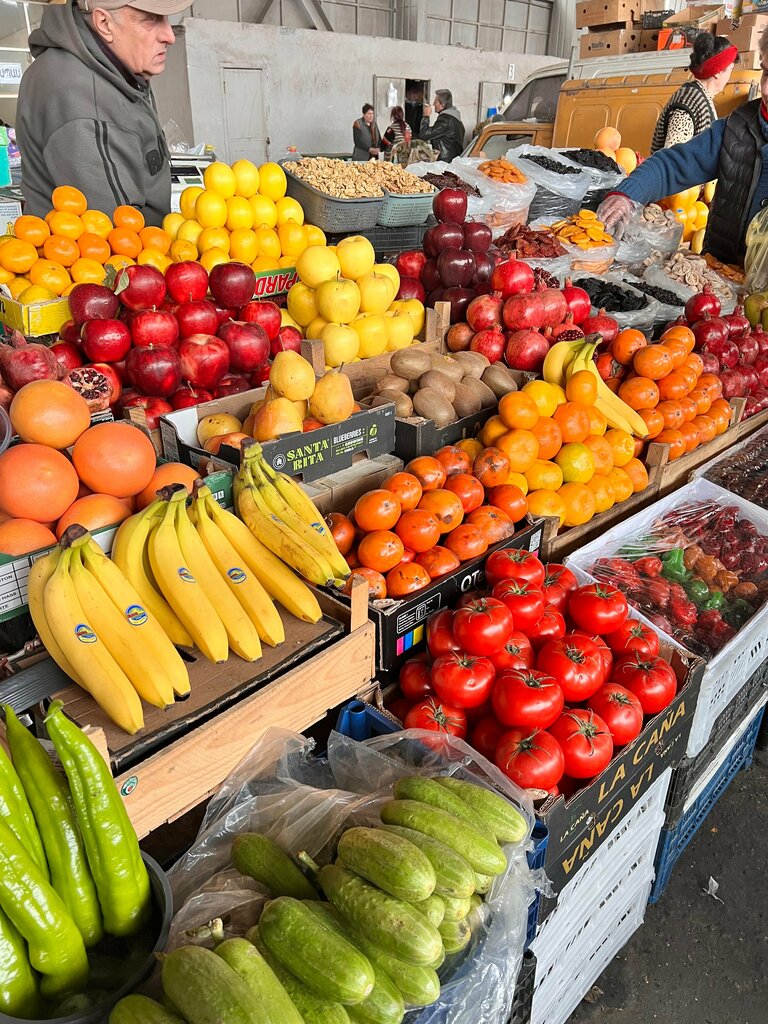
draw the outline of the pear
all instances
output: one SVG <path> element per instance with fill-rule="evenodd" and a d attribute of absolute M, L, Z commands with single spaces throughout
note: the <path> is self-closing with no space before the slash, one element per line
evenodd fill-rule
<path fill-rule="evenodd" d="M 343 421 L 349 418 L 353 411 L 355 402 L 350 381 L 346 375 L 335 370 L 329 370 L 317 382 L 312 396 L 309 401 L 309 409 L 310 415 L 326 425 Z"/>
<path fill-rule="evenodd" d="M 315 375 L 312 365 L 298 353 L 290 350 L 277 352 L 274 358 L 269 377 L 270 387 L 277 396 L 286 398 L 292 401 L 304 401 L 310 399 L 315 386 Z"/>
<path fill-rule="evenodd" d="M 272 440 L 282 435 L 294 432 L 301 432 L 303 428 L 302 419 L 294 403 L 284 398 L 276 398 L 264 402 L 253 418 L 253 437 L 259 442 Z"/>

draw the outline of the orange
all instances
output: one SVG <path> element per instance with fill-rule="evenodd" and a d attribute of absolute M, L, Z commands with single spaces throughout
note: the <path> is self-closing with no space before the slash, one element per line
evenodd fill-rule
<path fill-rule="evenodd" d="M 139 511 L 151 503 L 156 498 L 156 491 L 166 486 L 177 483 L 184 485 L 191 495 L 195 480 L 199 479 L 199 474 L 192 468 L 177 462 L 172 462 L 157 466 L 151 479 L 145 488 L 136 495 L 136 510 Z"/>
<path fill-rule="evenodd" d="M 157 249 L 166 256 L 169 252 L 172 241 L 171 236 L 164 230 L 160 228 L 151 226 L 145 227 L 139 231 L 139 236 L 144 248 L 150 248 Z"/>
<path fill-rule="evenodd" d="M 607 420 L 603 413 L 594 406 L 589 406 L 587 410 L 590 422 L 590 435 L 604 435 L 608 427 Z"/>
<path fill-rule="evenodd" d="M 138 234 L 134 231 L 130 229 L 117 227 L 110 232 L 108 239 L 109 243 L 114 254 L 125 255 L 134 258 L 138 256 L 143 247 Z"/>
<path fill-rule="evenodd" d="M 73 265 L 71 269 L 71 274 L 72 278 L 75 283 L 84 283 L 103 284 L 105 279 L 105 269 L 103 264 L 93 259 L 80 258 Z"/>
<path fill-rule="evenodd" d="M 219 248 L 212 248 L 202 254 L 199 261 L 204 268 L 210 273 L 216 266 L 231 262 L 228 253 Z"/>
<path fill-rule="evenodd" d="M 626 431 L 616 428 L 610 428 L 605 435 L 605 440 L 610 444 L 613 454 L 613 460 L 614 466 L 620 467 L 625 466 L 634 455 L 634 439 L 632 435 Z"/>
<path fill-rule="evenodd" d="M 595 514 L 609 510 L 615 503 L 614 493 L 609 478 L 605 475 L 596 473 L 588 483 L 587 485 L 593 493 L 595 500 Z"/>
<path fill-rule="evenodd" d="M 596 435 L 588 435 L 584 442 L 585 446 L 589 448 L 592 452 L 595 468 L 595 472 L 602 475 L 607 475 L 614 466 L 614 456 L 613 449 L 610 443 L 604 436 Z"/>
<path fill-rule="evenodd" d="M 527 480 L 524 474 L 514 472 L 510 472 L 507 479 L 506 484 L 508 486 L 514 486 L 519 488 L 525 496 L 528 492 L 529 488 Z"/>
<path fill-rule="evenodd" d="M 145 219 L 141 211 L 132 206 L 123 205 L 118 207 L 114 210 L 113 217 L 113 222 L 116 228 L 125 228 L 138 233 L 145 227 Z"/>
<path fill-rule="evenodd" d="M 566 516 L 566 506 L 562 498 L 557 492 L 546 489 L 541 489 L 528 493 L 527 499 L 529 514 L 534 517 L 552 517 L 558 519 L 561 527 L 564 523 Z"/>
<path fill-rule="evenodd" d="M 103 265 L 111 254 L 111 249 L 109 244 L 105 239 L 98 235 L 86 232 L 79 238 L 77 242 L 79 250 L 81 256 L 88 259 L 94 260 Z"/>
<path fill-rule="evenodd" d="M 588 483 L 595 471 L 595 460 L 591 449 L 583 443 L 566 443 L 555 458 L 555 462 L 562 472 L 564 482 Z"/>
<path fill-rule="evenodd" d="M 584 407 L 573 402 L 566 401 L 566 403 L 557 407 L 552 417 L 560 428 L 564 442 L 583 442 L 589 434 L 589 427 L 590 421 L 588 413 Z"/>
<path fill-rule="evenodd" d="M 506 393 L 499 401 L 498 414 L 509 429 L 521 429 L 532 430 L 539 418 L 539 410 L 536 403 L 530 395 L 520 391 Z"/>
<path fill-rule="evenodd" d="M 149 265 L 154 267 L 164 273 L 167 268 L 172 262 L 171 258 L 156 249 L 150 248 L 146 248 L 137 256 L 137 263 L 140 265 Z"/>
<path fill-rule="evenodd" d="M 644 421 L 648 430 L 648 435 L 647 440 L 651 440 L 657 437 L 660 432 L 664 429 L 664 422 L 663 415 L 656 409 L 642 409 L 637 412 Z"/>
<path fill-rule="evenodd" d="M 686 441 L 684 436 L 679 430 L 666 428 L 654 439 L 659 443 L 664 443 L 669 445 L 669 460 L 673 461 L 685 454 L 686 448 Z"/>
<path fill-rule="evenodd" d="M 169 254 L 171 258 L 172 262 L 179 262 L 196 261 L 199 255 L 198 250 L 195 244 L 188 241 L 184 241 L 179 239 L 172 243 Z"/>
<path fill-rule="evenodd" d="M 456 447 L 460 448 L 467 453 L 472 461 L 483 451 L 483 445 L 479 440 L 472 438 L 467 438 L 461 440 L 456 443 Z"/>
<path fill-rule="evenodd" d="M 79 486 L 77 475 L 71 463 L 62 453 L 40 444 L 21 443 L 10 448 L 0 455 L 0 510 L 12 517 L 48 523 L 57 520 L 75 500 Z"/>
<path fill-rule="evenodd" d="M 75 241 L 85 232 L 83 223 L 79 216 L 66 212 L 56 212 L 51 218 L 49 222 L 49 226 L 51 234 L 58 235 L 69 238 Z"/>
<path fill-rule="evenodd" d="M 27 554 L 56 544 L 56 537 L 47 527 L 35 521 L 26 519 L 9 519 L 0 524 L 0 554 L 18 556 Z"/>
<path fill-rule="evenodd" d="M 118 270 L 122 269 L 128 266 L 136 264 L 134 259 L 124 255 L 112 255 L 105 263 L 105 267 L 111 266 Z"/>
<path fill-rule="evenodd" d="M 597 398 L 597 383 L 593 374 L 586 370 L 580 370 L 573 374 L 567 381 L 565 390 L 567 400 L 586 407 L 593 406 Z"/>
<path fill-rule="evenodd" d="M 80 216 L 87 211 L 87 201 L 83 193 L 75 187 L 65 185 L 55 188 L 52 194 L 52 204 L 54 211 L 61 211 Z"/>
<path fill-rule="evenodd" d="M 36 247 L 40 247 L 50 235 L 50 229 L 46 222 L 38 217 L 26 215 L 20 217 L 15 221 L 13 231 L 16 238 L 20 240 L 28 242 Z"/>
<path fill-rule="evenodd" d="M 24 276 L 20 276 L 14 278 L 7 286 L 13 298 L 18 301 L 20 296 L 31 284 L 30 279 Z"/>
<path fill-rule="evenodd" d="M 531 492 L 543 489 L 556 492 L 564 483 L 563 472 L 559 465 L 554 462 L 543 460 L 538 460 L 524 474 Z"/>
<path fill-rule="evenodd" d="M 563 485 L 557 492 L 565 506 L 565 517 L 562 524 L 568 527 L 578 526 L 590 521 L 595 513 L 595 496 L 591 489 L 585 484 L 574 482 L 570 482 Z"/>
<path fill-rule="evenodd" d="M 499 437 L 508 432 L 509 428 L 499 415 L 494 415 L 488 419 L 478 435 L 478 442 L 483 446 L 494 446 Z"/>
<path fill-rule="evenodd" d="M 0 265 L 5 270 L 17 274 L 26 274 L 38 259 L 38 254 L 35 246 L 22 240 L 14 239 L 4 244 L 0 249 Z"/>
<path fill-rule="evenodd" d="M 45 241 L 43 248 L 44 256 L 47 260 L 58 263 L 67 268 L 72 266 L 81 255 L 77 242 L 65 237 L 53 235 Z"/>
<path fill-rule="evenodd" d="M 17 300 L 22 304 L 42 303 L 53 300 L 57 298 L 56 294 L 52 292 L 48 289 L 38 285 L 31 285 L 18 295 Z"/>
<path fill-rule="evenodd" d="M 58 381 L 48 380 L 36 380 L 25 385 L 15 394 L 9 410 L 10 419 L 15 431 L 23 441 L 40 444 L 59 449 L 71 446 L 90 424 L 90 411 L 85 400 L 69 386 Z"/>
<path fill-rule="evenodd" d="M 87 234 L 94 234 L 105 240 L 107 239 L 110 232 L 113 228 L 112 222 L 108 216 L 100 211 L 88 209 L 80 216 Z"/>
<path fill-rule="evenodd" d="M 539 443 L 534 433 L 525 429 L 516 429 L 506 433 L 497 439 L 496 446 L 509 458 L 509 472 L 525 473 L 535 462 L 539 456 Z"/>
<path fill-rule="evenodd" d="M 645 489 L 648 485 L 649 480 L 647 470 L 644 464 L 638 459 L 633 457 L 623 468 L 623 470 L 631 480 L 633 485 L 634 493 L 637 493 Z"/>
<path fill-rule="evenodd" d="M 78 524 L 91 531 L 117 524 L 128 518 L 133 513 L 128 503 L 108 494 L 92 493 L 75 501 L 60 519 L 56 527 L 56 536 L 60 539 L 68 527 Z"/>
<path fill-rule="evenodd" d="M 543 460 L 552 459 L 560 449 L 563 443 L 562 434 L 559 426 L 552 418 L 541 416 L 531 431 L 539 441 L 539 458 Z"/>
<path fill-rule="evenodd" d="M 81 480 L 94 492 L 110 494 L 116 497 L 127 497 L 142 491 L 149 483 L 155 471 L 156 457 L 152 443 L 141 430 L 127 423 L 116 422 L 95 425 L 86 430 L 75 443 L 72 454 L 73 463 Z"/>
<path fill-rule="evenodd" d="M 530 397 L 536 404 L 540 417 L 550 417 L 559 403 L 559 387 L 539 379 L 527 382 L 522 388 L 522 392 Z"/>
<path fill-rule="evenodd" d="M 60 296 L 72 282 L 69 273 L 62 264 L 44 259 L 39 259 L 33 266 L 29 272 L 30 281 L 35 285 L 44 287 Z"/>
<path fill-rule="evenodd" d="M 621 468 L 614 468 L 609 475 L 608 480 L 613 491 L 615 502 L 621 502 L 627 500 L 634 492 L 634 486 L 631 476 Z"/>

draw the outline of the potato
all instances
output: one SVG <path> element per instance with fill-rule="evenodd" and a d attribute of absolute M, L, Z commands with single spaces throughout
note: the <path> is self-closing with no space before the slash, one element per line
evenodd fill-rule
<path fill-rule="evenodd" d="M 460 383 L 465 374 L 465 371 L 461 364 L 451 355 L 442 355 L 434 352 L 431 356 L 431 368 L 447 375 L 456 383 Z"/>
<path fill-rule="evenodd" d="M 412 347 L 395 351 L 392 355 L 390 361 L 390 372 L 404 378 L 411 380 L 417 379 L 432 368 L 431 364 L 430 353 Z"/>
<path fill-rule="evenodd" d="M 510 370 L 506 367 L 498 363 L 495 363 L 485 369 L 480 380 L 492 390 L 496 398 L 500 398 L 509 392 L 517 390 L 517 384 Z"/>
<path fill-rule="evenodd" d="M 482 408 L 482 402 L 479 394 L 473 386 L 463 383 L 455 385 L 455 391 L 454 398 L 452 403 L 458 418 L 478 414 Z M 477 378 L 469 378 L 473 381 Z"/>
<path fill-rule="evenodd" d="M 433 420 L 438 427 L 443 427 L 454 421 L 456 416 L 453 406 L 438 392 L 429 388 L 423 388 L 418 391 L 413 400 L 414 411 L 420 416 Z"/>
<path fill-rule="evenodd" d="M 438 370 L 430 370 L 419 379 L 419 389 L 425 388 L 435 390 L 440 394 L 449 402 L 453 402 L 455 388 L 455 384 L 450 377 Z"/>
<path fill-rule="evenodd" d="M 409 383 L 408 379 L 392 373 L 388 373 L 378 380 L 375 386 L 375 393 L 380 393 L 385 390 L 396 390 L 404 393 L 408 391 Z"/>
<path fill-rule="evenodd" d="M 413 404 L 410 397 L 402 391 L 390 389 L 381 392 L 375 397 L 371 403 L 372 408 L 392 402 L 395 404 L 395 414 L 397 418 L 407 418 L 413 415 Z"/>
<path fill-rule="evenodd" d="M 463 368 L 465 376 L 470 376 L 480 378 L 485 369 L 490 363 L 486 356 L 476 352 L 466 351 L 453 353 L 453 359 Z"/>

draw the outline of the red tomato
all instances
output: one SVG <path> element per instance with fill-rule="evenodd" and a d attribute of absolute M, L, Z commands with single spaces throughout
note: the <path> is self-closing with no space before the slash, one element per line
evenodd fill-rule
<path fill-rule="evenodd" d="M 547 603 L 561 613 L 566 613 L 568 598 L 568 593 L 555 576 L 547 574 L 542 587 Z"/>
<path fill-rule="evenodd" d="M 568 595 L 578 588 L 578 582 L 574 573 L 566 566 L 560 563 L 545 563 L 545 576 L 549 576 L 563 588 Z"/>
<path fill-rule="evenodd" d="M 429 664 L 423 660 L 409 659 L 401 667 L 398 680 L 400 689 L 404 697 L 412 704 L 432 695 L 431 678 L 431 672 Z"/>
<path fill-rule="evenodd" d="M 459 708 L 478 707 L 482 705 L 489 699 L 495 676 L 495 668 L 488 658 L 480 657 L 473 657 L 462 651 L 442 655 L 432 664 L 431 677 L 432 687 L 439 699 Z"/>
<path fill-rule="evenodd" d="M 597 645 L 588 638 L 572 636 L 558 640 L 553 640 L 546 644 L 539 653 L 537 659 L 537 669 L 553 677 L 561 687 L 565 701 L 579 703 L 587 699 L 600 688 L 604 681 L 604 671 L 602 659 Z"/>
<path fill-rule="evenodd" d="M 568 612 L 576 627 L 590 634 L 595 633 L 605 635 L 618 629 L 628 617 L 628 604 L 625 595 L 615 587 L 602 583 L 594 583 L 580 587 L 571 593 L 568 608 Z"/>
<path fill-rule="evenodd" d="M 617 656 L 627 653 L 636 652 L 647 658 L 657 657 L 659 653 L 659 641 L 658 634 L 650 627 L 633 618 L 628 618 L 624 624 L 606 637 L 607 643 Z"/>
<path fill-rule="evenodd" d="M 507 670 L 498 675 L 492 691 L 492 706 L 498 720 L 508 727 L 525 727 L 546 729 L 557 719 L 563 710 L 564 698 L 562 690 L 553 678 L 537 670 Z"/>
<path fill-rule="evenodd" d="M 407 714 L 404 720 L 405 729 L 419 729 L 458 736 L 462 739 L 466 734 L 466 717 L 462 709 L 441 703 L 433 698 L 428 698 L 414 705 Z"/>
<path fill-rule="evenodd" d="M 531 584 L 514 580 L 505 580 L 496 585 L 493 590 L 493 597 L 503 602 L 512 613 L 514 621 L 514 629 L 521 631 L 530 636 L 534 625 L 542 617 L 546 604 L 543 591 L 539 588 Z"/>
<path fill-rule="evenodd" d="M 427 625 L 427 646 L 430 654 L 434 658 L 461 648 L 453 633 L 453 611 L 449 609 L 444 609 L 429 618 Z"/>
<path fill-rule="evenodd" d="M 646 715 L 658 713 L 669 705 L 677 692 L 677 681 L 674 671 L 669 663 L 660 657 L 644 659 L 639 653 L 631 653 L 621 657 L 616 663 L 613 675 L 613 680 L 628 689 L 637 696 Z"/>
<path fill-rule="evenodd" d="M 506 579 L 515 579 L 522 582 L 527 582 L 539 587 L 543 586 L 545 577 L 544 566 L 534 553 L 523 549 L 504 549 L 495 552 L 488 557 L 485 567 L 485 573 L 488 586 L 491 590 L 498 583 Z"/>
<path fill-rule="evenodd" d="M 604 671 L 603 678 L 603 682 L 608 681 L 611 677 L 614 661 L 613 653 L 604 638 L 598 634 L 591 635 L 581 630 L 573 630 L 566 634 L 566 639 L 571 636 L 586 638 L 592 641 L 598 646 L 603 662 Z"/>
<path fill-rule="evenodd" d="M 400 697 L 388 703 L 387 710 L 401 722 L 403 722 L 413 703 L 404 697 Z"/>
<path fill-rule="evenodd" d="M 495 754 L 495 763 L 507 777 L 522 787 L 549 790 L 556 786 L 562 777 L 564 770 L 564 756 L 560 745 L 550 733 L 539 729 L 515 728 L 504 733 L 499 740 Z"/>
<path fill-rule="evenodd" d="M 454 636 L 463 650 L 476 655 L 487 655 L 503 648 L 514 628 L 513 615 L 504 602 L 493 598 L 482 598 L 454 612 L 453 627 Z"/>
<path fill-rule="evenodd" d="M 613 754 L 613 741 L 609 730 L 604 720 L 590 710 L 573 709 L 564 712 L 550 728 L 550 733 L 558 742 L 562 749 L 564 757 L 564 773 L 571 778 L 582 779 L 592 779 L 607 767 Z"/>
<path fill-rule="evenodd" d="M 485 592 L 475 589 L 465 592 L 455 601 L 454 610 L 466 607 L 470 604 L 486 596 Z"/>
<path fill-rule="evenodd" d="M 482 756 L 493 762 L 497 744 L 505 730 L 492 714 L 477 722 L 471 732 L 470 743 Z"/>
<path fill-rule="evenodd" d="M 603 719 L 611 733 L 615 747 L 628 744 L 639 735 L 643 725 L 643 710 L 639 700 L 631 691 L 615 683 L 608 683 L 599 689 L 587 702 L 587 706 Z"/>
<path fill-rule="evenodd" d="M 565 636 L 566 628 L 565 619 L 561 613 L 551 605 L 547 605 L 542 615 L 532 628 L 531 639 L 536 651 L 540 650 L 545 644 L 554 639 L 560 639 Z"/>
<path fill-rule="evenodd" d="M 492 714 L 492 706 L 489 695 L 489 699 L 484 703 L 478 706 L 464 709 L 466 715 L 469 731 L 479 721 L 486 718 Z"/>
<path fill-rule="evenodd" d="M 535 655 L 531 642 L 525 634 L 518 631 L 514 631 L 503 648 L 489 656 L 496 669 L 497 673 L 506 669 L 513 669 L 532 668 L 535 662 Z"/>

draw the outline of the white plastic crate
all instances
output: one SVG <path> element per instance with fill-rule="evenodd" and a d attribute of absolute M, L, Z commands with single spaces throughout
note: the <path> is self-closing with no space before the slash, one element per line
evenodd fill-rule
<path fill-rule="evenodd" d="M 687 749 L 687 756 L 696 756 L 707 743 L 714 722 L 756 669 L 768 655 L 768 605 L 763 605 L 731 641 L 708 662 L 702 680 Z M 763 535 L 768 536 L 768 513 L 740 496 L 734 494 L 703 478 L 699 478 L 607 531 L 603 536 L 580 549 L 566 559 L 566 563 L 581 569 L 593 580 L 589 569 L 597 559 L 615 554 L 627 540 L 639 537 L 651 527 L 654 521 L 669 510 L 699 500 L 713 500 L 724 505 L 735 505 L 741 515 L 754 523 Z M 687 651 L 680 643 L 665 634 L 638 612 L 638 618 L 654 627 L 665 640 L 682 651 Z"/>

